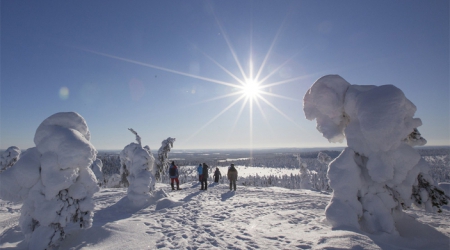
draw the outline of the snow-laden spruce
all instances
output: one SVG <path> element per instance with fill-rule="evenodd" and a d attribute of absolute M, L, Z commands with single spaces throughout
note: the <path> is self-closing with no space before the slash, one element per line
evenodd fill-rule
<path fill-rule="evenodd" d="M 331 142 L 341 142 L 346 138 L 348 147 L 329 165 L 328 176 L 334 194 L 326 209 L 327 220 L 332 224 L 333 228 L 343 228 L 348 227 L 360 229 L 373 233 L 377 232 L 396 233 L 395 220 L 403 215 L 402 209 L 409 207 L 413 203 L 423 206 L 427 209 L 431 210 L 445 203 L 447 198 L 439 193 L 439 189 L 433 186 L 433 181 L 428 174 L 428 166 L 412 146 L 425 144 L 426 140 L 421 137 L 417 129 L 422 123 L 420 119 L 413 118 L 416 108 L 414 104 L 406 98 L 403 92 L 393 85 L 373 86 L 352 85 L 338 75 L 327 75 L 317 80 L 307 92 L 304 97 L 304 112 L 307 119 L 316 121 L 318 130 Z"/>
<path fill-rule="evenodd" d="M 1 172 L 11 167 L 19 160 L 21 152 L 19 148 L 15 146 L 11 146 L 0 155 L 0 172 Z"/>
<path fill-rule="evenodd" d="M 310 189 L 312 188 L 311 181 L 311 174 L 307 167 L 307 163 L 302 161 L 301 157 L 297 155 L 297 159 L 299 163 L 300 169 L 300 188 L 303 189 Z"/>
<path fill-rule="evenodd" d="M 60 241 L 73 230 L 81 228 L 85 229 L 92 227 L 94 204 L 92 198 L 95 192 L 99 190 L 95 177 L 90 167 L 97 152 L 90 142 L 90 132 L 84 119 L 79 114 L 72 112 L 57 113 L 44 120 L 37 129 L 34 139 L 36 146 L 24 152 L 18 162 L 0 175 L 0 198 L 13 201 L 23 201 L 19 223 L 22 231 L 28 240 L 31 249 L 51 249 L 59 245 Z"/>
<path fill-rule="evenodd" d="M 168 154 L 173 146 L 174 141 L 177 139 L 169 137 L 168 138 L 164 140 L 161 142 L 161 146 L 158 151 L 158 154 L 156 164 L 157 172 L 156 174 L 159 181 L 163 181 L 166 180 L 162 177 L 168 177 L 169 162 L 168 158 Z"/>
<path fill-rule="evenodd" d="M 318 162 L 321 163 L 314 177 L 315 181 L 313 182 L 315 187 L 315 189 L 320 190 L 327 191 L 331 191 L 331 189 L 329 186 L 329 181 L 327 175 L 328 166 L 332 159 L 329 155 L 324 152 L 319 152 L 317 158 Z"/>
<path fill-rule="evenodd" d="M 155 181 L 156 183 L 154 165 L 155 160 L 148 146 L 142 147 L 140 136 L 133 129 L 129 129 L 132 133 L 136 135 L 136 139 L 138 143 L 131 143 L 124 148 L 121 152 L 120 157 L 121 166 L 120 173 L 122 177 L 122 182 L 126 181 L 126 186 L 128 186 L 127 196 L 135 205 L 140 206 L 146 203 L 151 197 L 151 192 L 155 190 Z"/>
<path fill-rule="evenodd" d="M 104 186 L 105 182 L 102 171 L 103 164 L 101 159 L 97 158 L 98 159 L 95 159 L 90 167 L 94 174 L 97 180 L 97 184 L 101 187 Z"/>

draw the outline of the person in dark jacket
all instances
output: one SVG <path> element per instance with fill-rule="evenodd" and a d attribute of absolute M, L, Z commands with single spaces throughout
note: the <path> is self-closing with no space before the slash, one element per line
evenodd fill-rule
<path fill-rule="evenodd" d="M 214 182 L 217 183 L 219 182 L 219 178 L 221 178 L 221 173 L 219 169 L 218 168 L 217 166 L 216 169 L 214 173 Z"/>
<path fill-rule="evenodd" d="M 235 167 L 234 168 L 234 164 L 231 164 L 230 168 L 228 169 L 227 176 L 230 182 L 230 190 L 231 192 L 233 186 L 234 190 L 235 192 L 236 190 L 236 183 L 238 175 L 238 173 Z"/>
<path fill-rule="evenodd" d="M 207 185 L 208 172 L 209 166 L 204 163 L 203 164 L 202 174 L 201 189 L 199 190 L 207 190 L 207 189 L 208 183 Z"/>
<path fill-rule="evenodd" d="M 173 160 L 169 169 L 169 176 L 171 180 L 171 184 L 172 190 L 175 190 L 174 185 L 174 181 L 176 182 L 177 190 L 180 190 L 178 176 L 179 178 L 179 174 L 178 169 L 174 162 Z"/>

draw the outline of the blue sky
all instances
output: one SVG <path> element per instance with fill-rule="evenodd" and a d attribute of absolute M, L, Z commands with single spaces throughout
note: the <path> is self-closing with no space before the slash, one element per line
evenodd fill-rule
<path fill-rule="evenodd" d="M 449 60 L 449 2 L 444 0 L 429 1 L 173 1 L 1 1 L 1 78 L 0 149 L 14 145 L 24 149 L 34 146 L 33 139 L 36 129 L 45 118 L 57 112 L 75 111 L 85 118 L 91 132 L 91 141 L 97 149 L 121 149 L 135 139 L 126 128 L 132 128 L 140 134 L 144 143 L 156 151 L 166 137 L 176 137 L 175 148 L 186 149 L 301 147 L 319 147 L 344 146 L 344 144 L 331 144 L 315 129 L 316 123 L 305 119 L 302 108 L 303 96 L 316 79 L 328 74 L 338 74 L 352 84 L 367 85 L 393 84 L 403 90 L 405 94 L 417 107 L 416 117 L 421 118 L 423 123 L 419 130 L 428 141 L 428 145 L 450 145 Z M 264 89 L 270 94 L 257 101 L 243 103 L 244 98 L 234 103 L 239 97 L 238 79 L 249 78 L 253 61 L 253 78 L 259 73 L 259 81 L 269 76 L 261 86 L 275 83 Z"/>

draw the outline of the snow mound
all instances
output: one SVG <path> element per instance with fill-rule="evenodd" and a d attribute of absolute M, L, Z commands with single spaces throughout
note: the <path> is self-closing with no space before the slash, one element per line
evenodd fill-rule
<path fill-rule="evenodd" d="M 155 210 L 157 211 L 159 210 L 176 207 L 176 206 L 180 206 L 184 203 L 182 202 L 178 202 L 173 200 L 169 198 L 163 198 L 157 202 Z"/>

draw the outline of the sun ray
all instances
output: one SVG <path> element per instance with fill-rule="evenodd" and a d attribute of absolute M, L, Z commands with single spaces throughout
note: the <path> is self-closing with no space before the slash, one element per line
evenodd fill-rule
<path fill-rule="evenodd" d="M 280 110 L 276 107 L 269 101 L 262 96 L 260 96 L 260 99 L 264 101 L 264 102 L 275 110 L 285 118 L 295 124 L 295 125 L 303 130 L 304 130 L 304 129 L 288 116 L 285 114 Z"/>
<path fill-rule="evenodd" d="M 244 110 L 246 103 L 247 105 L 248 99 L 249 98 L 245 98 L 245 99 L 242 103 L 241 109 L 240 107 L 237 117 L 236 115 L 236 120 L 234 120 L 234 123 L 231 131 L 235 130 L 233 129 L 236 128 L 237 123 L 242 114 L 243 109 Z"/>
<path fill-rule="evenodd" d="M 243 85 L 244 85 L 244 81 L 243 81 L 233 74 L 228 70 L 220 64 L 215 60 L 201 50 L 197 48 L 202 54 L 213 62 L 223 70 L 237 81 Z"/>
<path fill-rule="evenodd" d="M 262 88 L 266 88 L 283 84 L 291 82 L 298 80 L 306 79 L 307 78 L 315 75 L 317 74 L 307 74 L 309 75 L 305 75 L 293 78 L 288 79 L 281 81 L 276 82 L 267 84 L 262 86 Z"/>
<path fill-rule="evenodd" d="M 112 55 L 95 51 L 85 49 L 81 49 L 81 50 L 102 56 L 120 60 L 131 63 L 156 69 L 172 73 L 202 80 L 210 82 L 228 86 L 233 87 L 239 87 L 241 86 L 233 83 L 231 83 L 217 80 L 200 76 L 195 75 L 183 72 L 170 69 L 150 64 L 137 61 Z"/>
<path fill-rule="evenodd" d="M 250 146 L 249 144 L 250 152 L 250 157 L 252 157 L 253 141 L 253 101 L 250 101 L 249 106 L 250 104 L 249 110 L 250 108 L 250 117 L 249 115 L 250 121 L 249 127 L 250 133 Z"/>
<path fill-rule="evenodd" d="M 273 134 L 273 129 L 269 122 L 269 121 L 264 111 L 263 110 L 259 101 L 259 98 L 256 98 L 255 101 L 258 108 L 260 112 L 264 119 L 264 120 L 270 129 Z"/>
<path fill-rule="evenodd" d="M 264 82 L 270 77 L 277 72 L 284 66 L 299 54 L 301 52 L 298 52 L 296 53 L 282 64 L 275 69 L 266 76 L 261 80 L 260 81 L 260 82 Z"/>
<path fill-rule="evenodd" d="M 231 93 L 223 95 L 208 99 L 193 103 L 190 105 L 196 105 L 209 102 L 217 100 L 222 99 L 233 96 L 235 96 L 243 93 L 237 92 L 233 92 L 235 93 Z"/>
<path fill-rule="evenodd" d="M 242 99 L 245 97 L 243 96 L 241 96 L 220 112 L 205 124 L 192 135 L 183 142 L 184 143 L 188 142 L 191 139 L 204 129 L 206 127 L 214 121 L 223 114 L 237 103 Z"/>
<path fill-rule="evenodd" d="M 235 52 L 222 25 L 218 19 L 214 11 L 214 17 L 218 26 L 221 31 L 225 41 L 226 42 L 238 67 L 244 79 L 248 79 L 247 78 L 242 66 L 241 65 Z"/>
<path fill-rule="evenodd" d="M 284 96 L 280 95 L 265 91 L 261 90 L 260 93 L 266 95 L 276 97 L 288 100 L 299 102 L 303 101 L 298 99 L 297 99 Z"/>
<path fill-rule="evenodd" d="M 249 60 L 249 79 L 253 79 L 253 10 L 251 10 L 251 16 L 250 33 L 250 43 Z"/>
<path fill-rule="evenodd" d="M 274 130 L 263 110 L 258 99 L 257 100 L 256 102 L 259 108 L 259 109 L 263 116 L 265 122 L 269 129 L 272 136 L 275 134 Z"/>
<path fill-rule="evenodd" d="M 269 48 L 268 52 L 267 52 L 259 69 L 255 78 L 255 79 L 257 82 L 259 78 L 261 73 L 265 66 L 269 57 L 272 52 L 274 46 L 278 38 L 281 33 L 282 28 L 287 19 L 287 15 L 285 18 L 278 29 L 276 34 Z"/>

